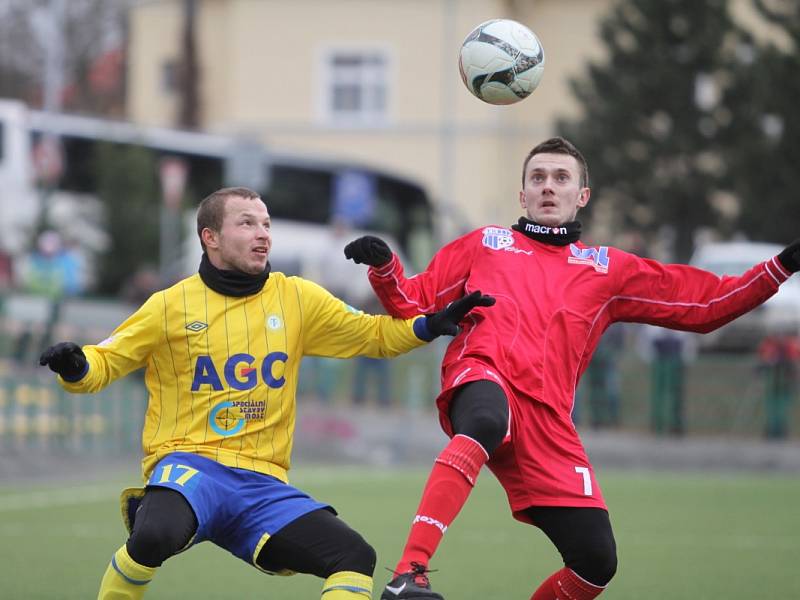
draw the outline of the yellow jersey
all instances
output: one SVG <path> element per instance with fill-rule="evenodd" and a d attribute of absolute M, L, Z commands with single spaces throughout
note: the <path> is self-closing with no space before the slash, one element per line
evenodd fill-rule
<path fill-rule="evenodd" d="M 273 271 L 260 292 L 246 297 L 225 296 L 214 291 L 196 274 L 152 296 L 102 343 L 83 347 L 89 365 L 87 374 L 75 383 L 58 379 L 69 392 L 96 392 L 113 381 L 141 367 L 146 367 L 145 381 L 149 396 L 142 437 L 144 456 L 142 465 L 145 481 L 160 458 L 177 451 L 196 453 L 228 466 L 262 472 L 286 481 L 293 441 L 298 371 L 303 355 L 345 358 L 356 356 L 391 357 L 425 344 L 413 332 L 413 319 L 404 320 L 365 314 L 352 308 L 311 281 Z"/>

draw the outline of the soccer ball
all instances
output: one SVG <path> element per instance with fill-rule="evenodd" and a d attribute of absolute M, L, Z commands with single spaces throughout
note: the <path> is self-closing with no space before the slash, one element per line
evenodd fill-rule
<path fill-rule="evenodd" d="M 463 82 L 472 94 L 487 103 L 498 105 L 503 105 L 515 103 L 529 96 L 537 86 L 543 74 L 545 58 L 543 48 L 537 36 L 527 27 L 515 21 L 507 19 L 493 19 L 478 25 L 466 38 L 461 47 L 459 59 L 459 69 Z"/>

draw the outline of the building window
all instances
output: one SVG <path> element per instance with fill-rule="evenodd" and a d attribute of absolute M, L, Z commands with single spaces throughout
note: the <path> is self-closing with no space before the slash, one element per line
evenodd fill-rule
<path fill-rule="evenodd" d="M 387 114 L 388 82 L 388 59 L 385 52 L 374 50 L 337 50 L 328 54 L 325 60 L 325 65 L 327 86 L 325 114 L 327 120 L 333 124 L 354 125 L 377 125 L 385 122 Z"/>
<path fill-rule="evenodd" d="M 178 60 L 172 59 L 162 61 L 161 70 L 161 82 L 160 80 L 161 91 L 170 94 L 176 93 L 179 89 L 179 73 L 180 65 Z"/>

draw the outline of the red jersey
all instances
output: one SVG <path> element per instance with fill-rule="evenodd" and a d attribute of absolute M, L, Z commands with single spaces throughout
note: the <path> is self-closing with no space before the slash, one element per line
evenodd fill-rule
<path fill-rule="evenodd" d="M 559 246 L 540 242 L 509 228 L 489 225 L 462 236 L 439 250 L 423 273 L 407 278 L 396 254 L 387 265 L 369 270 L 370 283 L 389 313 L 400 318 L 439 310 L 463 295 L 477 290 L 497 298 L 494 307 L 474 309 L 461 324 L 463 331 L 450 342 L 442 364 L 443 389 L 458 385 L 463 366 L 476 360 L 497 372 L 515 391 L 546 404 L 562 415 L 571 413 L 577 382 L 588 364 L 602 333 L 613 321 L 639 322 L 695 332 L 710 332 L 766 301 L 790 275 L 775 258 L 757 265 L 740 276 L 721 276 L 686 265 L 664 264 L 606 246 L 589 247 L 580 242 Z"/>

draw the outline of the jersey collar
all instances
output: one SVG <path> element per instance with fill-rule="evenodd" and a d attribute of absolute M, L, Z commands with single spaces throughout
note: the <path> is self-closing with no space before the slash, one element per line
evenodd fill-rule
<path fill-rule="evenodd" d="M 198 272 L 202 280 L 209 288 L 223 295 L 235 297 L 243 297 L 253 295 L 261 291 L 270 274 L 271 266 L 267 263 L 265 270 L 257 275 L 252 275 L 232 270 L 224 270 L 216 268 L 208 258 L 204 251 Z"/>
<path fill-rule="evenodd" d="M 558 246 L 564 246 L 579 240 L 581 233 L 581 223 L 577 221 L 568 222 L 556 227 L 545 226 L 538 223 L 525 217 L 520 217 L 517 224 L 512 225 L 512 229 L 534 240 L 551 245 Z"/>

